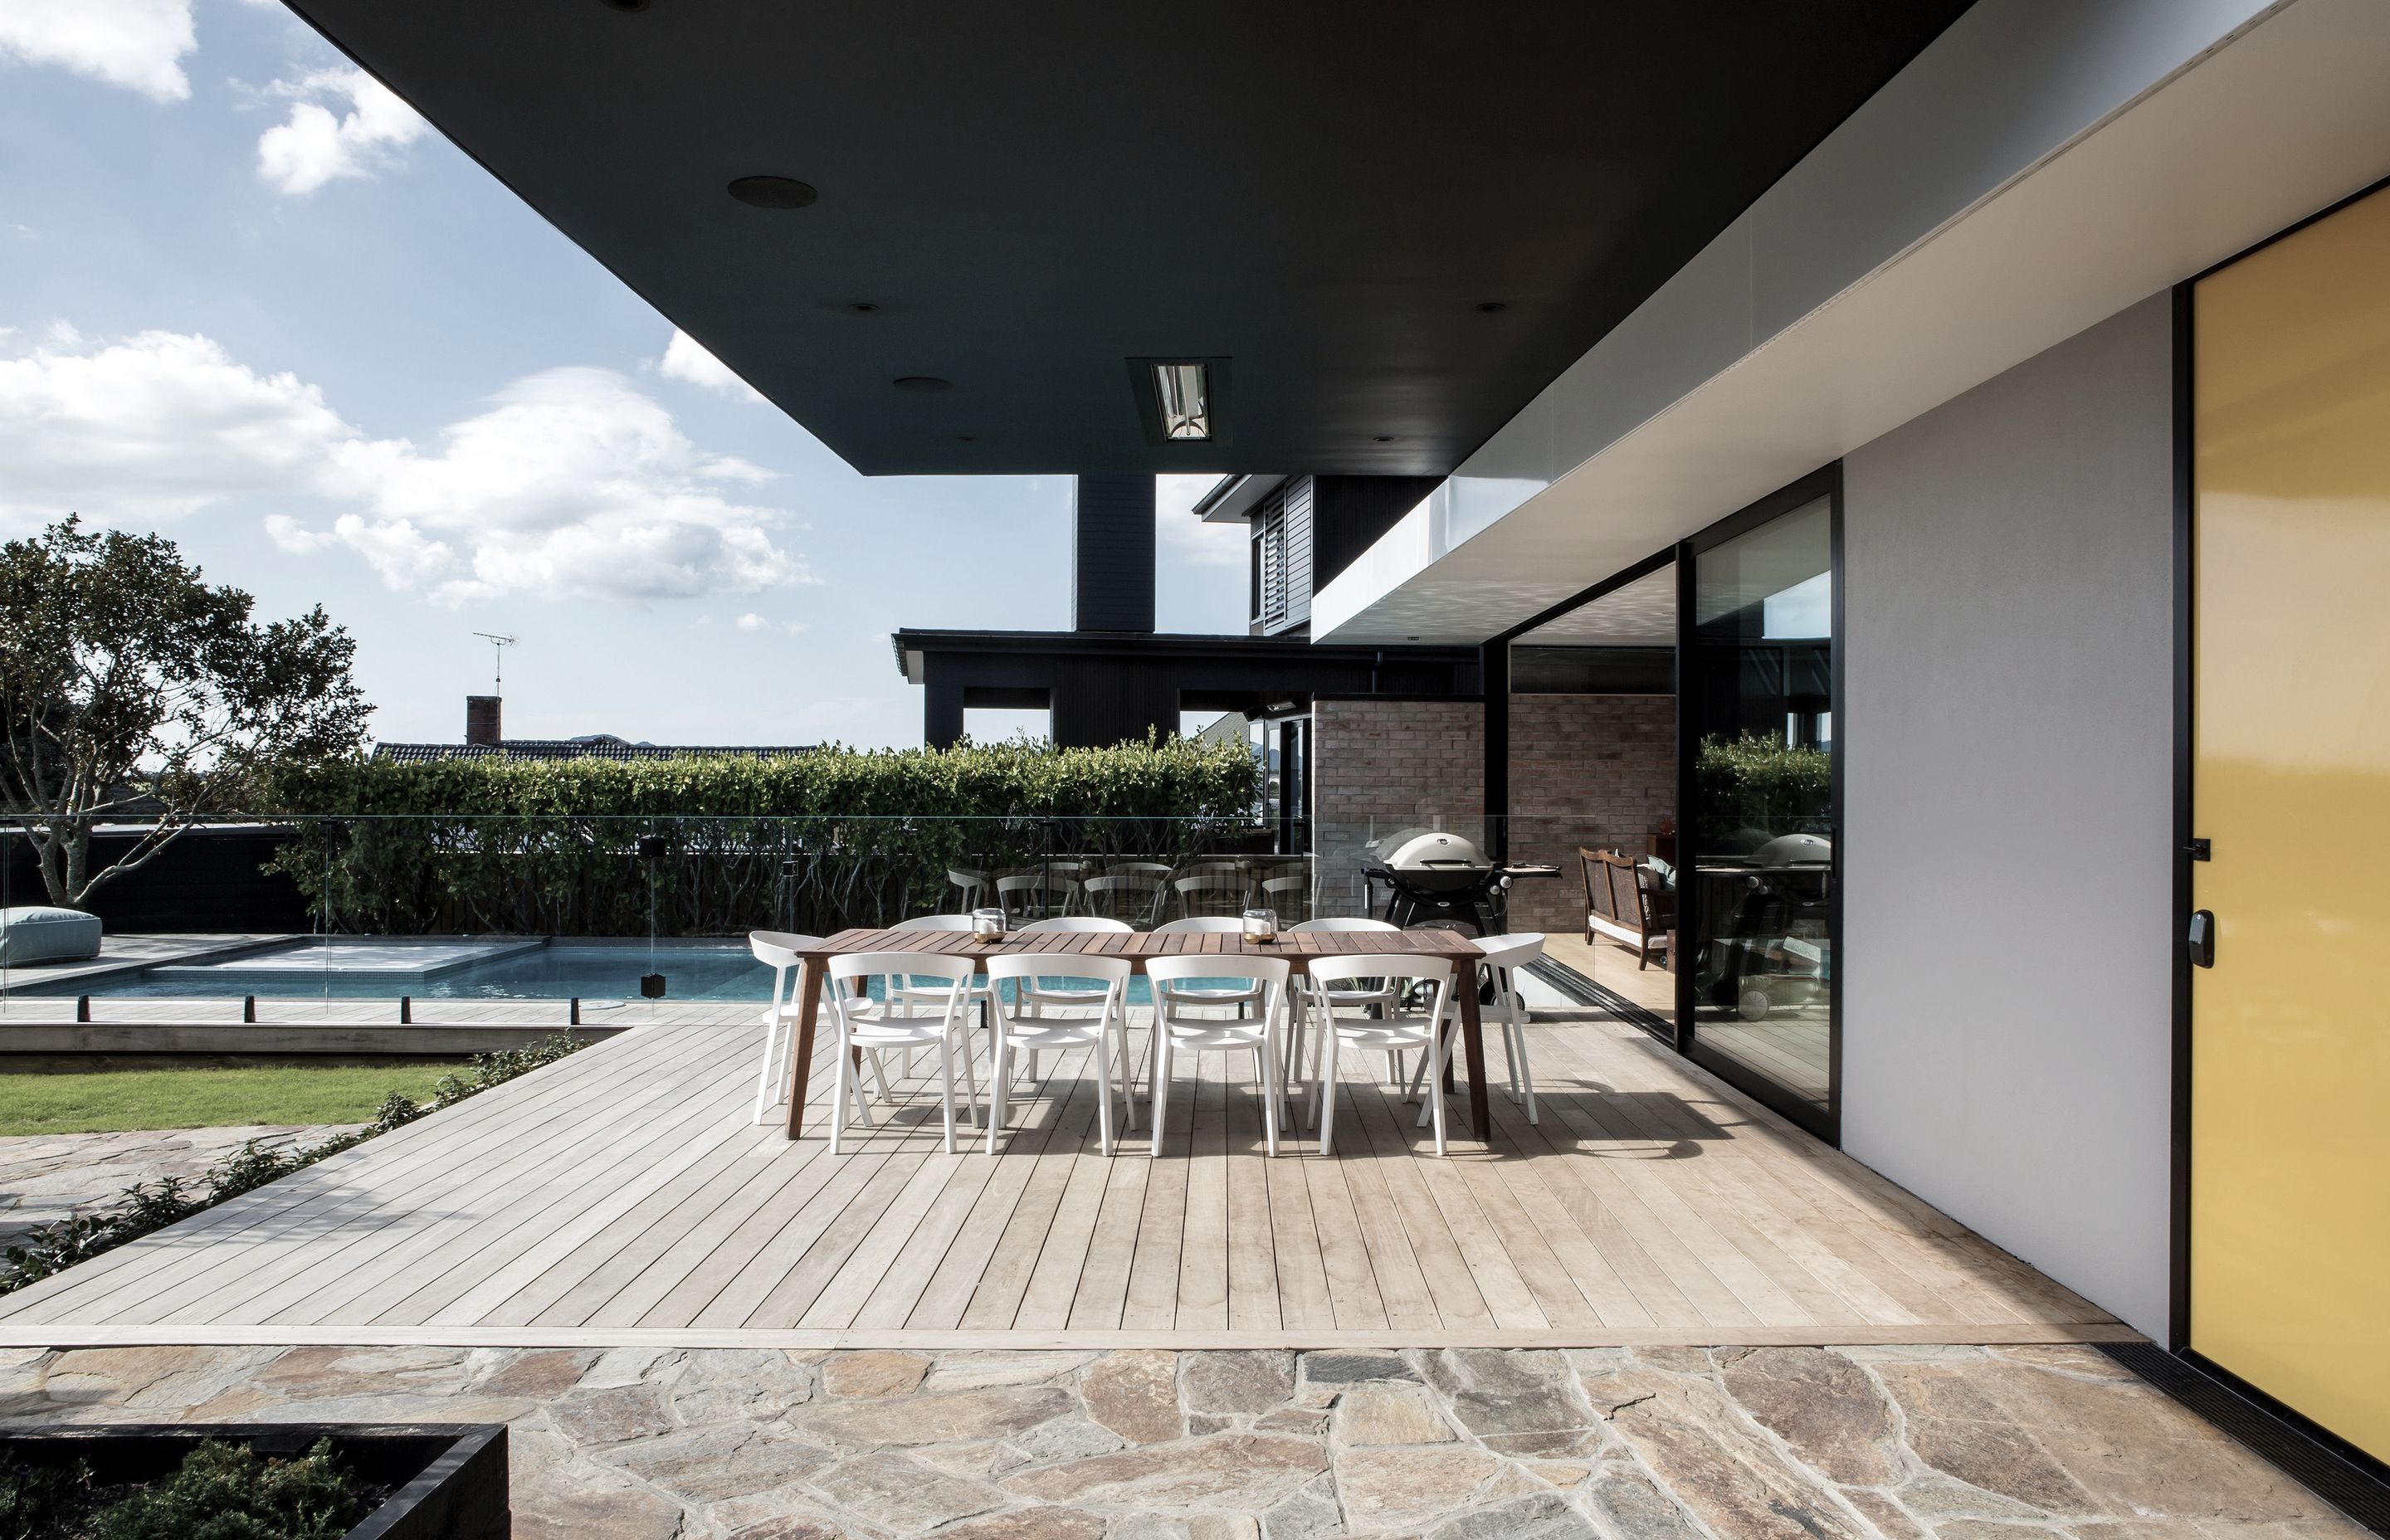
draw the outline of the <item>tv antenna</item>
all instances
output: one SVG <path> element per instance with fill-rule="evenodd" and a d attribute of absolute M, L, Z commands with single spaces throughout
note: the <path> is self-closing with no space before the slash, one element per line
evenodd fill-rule
<path fill-rule="evenodd" d="M 515 635 L 477 632 L 472 635 L 492 644 L 494 648 L 494 695 L 503 696 L 502 682 L 503 652 L 506 648 L 518 645 L 519 637 Z"/>

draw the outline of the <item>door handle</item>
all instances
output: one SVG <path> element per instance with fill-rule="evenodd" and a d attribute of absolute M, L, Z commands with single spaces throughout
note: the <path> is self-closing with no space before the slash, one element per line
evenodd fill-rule
<path fill-rule="evenodd" d="M 2215 918 L 2211 911 L 2203 909 L 2194 912 L 2190 920 L 2187 940 L 2190 960 L 2196 967 L 2213 969 L 2215 961 Z"/>

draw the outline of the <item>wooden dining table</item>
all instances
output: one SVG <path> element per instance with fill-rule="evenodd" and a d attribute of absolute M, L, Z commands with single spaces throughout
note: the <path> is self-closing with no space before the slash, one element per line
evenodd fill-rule
<path fill-rule="evenodd" d="M 861 953 L 904 951 L 968 958 L 976 962 L 1009 954 L 1078 955 L 1127 958 L 1138 973 L 1150 958 L 1195 955 L 1272 957 L 1285 960 L 1300 975 L 1315 958 L 1367 955 L 1446 957 L 1454 962 L 1471 1132 L 1481 1142 L 1491 1138 L 1479 994 L 1474 965 L 1485 956 L 1471 937 L 1445 930 L 1283 933 L 1267 943 L 1253 943 L 1234 932 L 1015 932 L 996 942 L 983 942 L 965 931 L 851 928 L 825 938 L 817 947 L 803 950 L 798 1022 L 790 1060 L 787 1131 L 790 1140 L 801 1136 L 827 964 L 832 957 Z"/>

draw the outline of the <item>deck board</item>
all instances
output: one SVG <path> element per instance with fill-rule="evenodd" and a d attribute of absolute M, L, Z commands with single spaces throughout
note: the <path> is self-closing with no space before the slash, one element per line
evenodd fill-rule
<path fill-rule="evenodd" d="M 1491 1145 L 1456 1136 L 1441 1160 L 1372 1055 L 1347 1055 L 1338 1086 L 1338 1153 L 1321 1158 L 1298 1097 L 1276 1161 L 1266 1157 L 1251 1061 L 1214 1053 L 1180 1068 L 1162 1157 L 1150 1155 L 1150 1121 L 1106 1159 L 1096 1148 L 1093 1055 L 1050 1051 L 1017 1090 L 993 1157 L 977 1128 L 943 1151 L 934 1082 L 914 1079 L 834 1156 L 826 1149 L 831 1076 L 817 1070 L 805 1138 L 752 1120 L 757 1030 L 748 1011 L 691 1011 L 657 1018 L 557 1064 L 0 1300 L 0 1342 L 318 1342 L 566 1345 L 1338 1345 L 1425 1341 L 1497 1344 L 2055 1341 L 2129 1337 L 2113 1319 L 1916 1199 L 1662 1049 L 1631 1025 L 1589 1008 L 1543 1010 L 1529 1029 L 1537 1073 L 1539 1121 L 1496 1089 Z"/>

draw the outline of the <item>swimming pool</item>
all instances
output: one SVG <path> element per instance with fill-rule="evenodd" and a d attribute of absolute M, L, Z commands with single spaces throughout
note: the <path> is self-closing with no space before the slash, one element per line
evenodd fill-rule
<path fill-rule="evenodd" d="M 656 970 L 667 978 L 667 998 L 679 1001 L 761 1002 L 769 998 L 773 976 L 742 943 L 660 943 L 653 946 L 537 941 L 376 940 L 336 938 L 329 943 L 302 942 L 211 962 L 168 964 L 80 980 L 20 985 L 16 994 L 198 999 L 251 995 L 271 999 L 389 999 L 404 995 L 421 999 L 543 1000 L 640 998 L 640 975 Z"/>
<path fill-rule="evenodd" d="M 668 1000 L 678 1002 L 764 1002 L 770 997 L 774 974 L 743 943 L 667 941 L 649 944 L 514 939 L 338 937 L 288 943 L 217 960 L 161 964 L 55 982 L 19 982 L 10 994 L 129 998 L 394 999 L 403 995 L 419 1000 L 636 1000 L 643 973 L 664 973 Z M 1149 1004 L 1150 989 L 1142 975 L 1130 981 L 1129 1002 Z"/>

